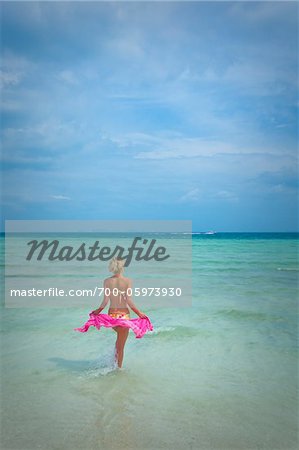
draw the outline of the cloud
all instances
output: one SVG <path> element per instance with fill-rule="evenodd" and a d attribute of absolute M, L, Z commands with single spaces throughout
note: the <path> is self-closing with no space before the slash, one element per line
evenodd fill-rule
<path fill-rule="evenodd" d="M 120 142 L 122 146 L 132 144 L 130 145 L 150 144 L 155 149 L 150 149 L 146 151 L 138 152 L 134 157 L 137 159 L 162 160 L 167 159 L 184 158 L 212 157 L 218 155 L 236 155 L 240 156 L 245 155 L 260 155 L 264 154 L 271 155 L 276 155 L 280 152 L 275 147 L 265 148 L 248 147 L 248 144 L 246 145 L 240 143 L 239 145 L 228 141 L 221 141 L 206 139 L 198 137 L 179 136 L 175 135 L 172 137 L 156 137 L 143 135 L 141 136 L 131 136 L 131 140 L 124 138 Z"/>
<path fill-rule="evenodd" d="M 0 71 L 0 83 L 2 86 L 17 85 L 20 81 L 22 77 L 22 73 L 18 72 L 5 72 L 1 70 Z"/>
<path fill-rule="evenodd" d="M 35 158 L 45 158 L 51 156 L 54 160 L 54 154 L 61 154 L 62 149 L 66 150 L 83 143 L 89 137 L 81 122 L 66 120 L 64 121 L 54 117 L 48 117 L 47 120 L 36 122 L 31 121 L 30 124 L 19 127 L 8 127 L 3 130 L 3 153 L 2 158 L 7 161 L 15 161 L 18 156 L 23 160 Z"/>
<path fill-rule="evenodd" d="M 71 198 L 67 196 L 61 195 L 51 195 L 50 197 L 56 200 L 71 200 Z"/>
<path fill-rule="evenodd" d="M 298 196 L 299 192 L 299 185 L 298 174 L 293 167 L 285 168 L 278 170 L 270 172 L 271 171 L 263 171 L 258 175 L 250 180 L 249 179 L 249 183 L 256 192 L 260 192 L 268 194 L 282 194 L 287 196 L 292 195 Z"/>
<path fill-rule="evenodd" d="M 291 2 L 271 1 L 273 2 L 256 2 L 254 6 L 249 2 L 245 3 L 241 2 L 234 2 L 229 5 L 229 14 L 234 17 L 238 20 L 242 20 L 242 23 L 250 26 L 254 25 L 259 27 L 261 21 L 263 24 L 280 22 L 282 18 L 289 23 L 295 23 L 296 19 L 294 13 L 297 6 Z"/>
<path fill-rule="evenodd" d="M 1 61 L 0 80 L 1 86 L 4 91 L 2 94 L 5 92 L 5 88 L 11 88 L 20 84 L 21 82 L 26 76 L 29 73 L 35 68 L 35 64 L 26 57 L 15 52 L 4 47 L 2 51 L 1 57 Z"/>
<path fill-rule="evenodd" d="M 56 76 L 57 79 L 71 85 L 78 85 L 79 83 L 79 82 L 72 70 L 61 70 Z"/>
<path fill-rule="evenodd" d="M 192 189 L 187 192 L 179 198 L 179 202 L 196 202 L 200 199 L 201 195 L 201 193 L 199 189 L 197 188 L 193 188 L 195 189 Z"/>
<path fill-rule="evenodd" d="M 204 200 L 205 203 L 212 200 L 216 200 L 232 202 L 239 202 L 239 197 L 235 192 L 227 190 L 223 190 L 215 191 L 211 186 L 207 185 L 205 189 L 194 188 L 188 191 L 183 195 L 179 198 L 179 202 L 187 203 L 189 202 L 194 203 L 192 202 L 197 202 L 200 200 Z"/>
<path fill-rule="evenodd" d="M 233 202 L 237 202 L 239 199 L 237 195 L 234 192 L 225 190 L 220 190 L 211 196 L 217 199 L 225 200 Z"/>

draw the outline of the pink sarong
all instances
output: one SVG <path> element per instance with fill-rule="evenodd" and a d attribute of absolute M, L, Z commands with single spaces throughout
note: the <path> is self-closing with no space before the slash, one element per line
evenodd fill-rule
<path fill-rule="evenodd" d="M 90 326 L 94 326 L 99 330 L 102 326 L 107 327 L 111 327 L 120 326 L 130 328 L 132 329 L 136 336 L 136 338 L 141 338 L 148 331 L 153 331 L 153 326 L 149 318 L 140 318 L 128 319 L 114 318 L 107 314 L 97 314 L 89 313 L 89 318 L 87 322 L 83 326 L 78 328 L 74 328 L 75 331 L 83 332 L 87 332 Z"/>

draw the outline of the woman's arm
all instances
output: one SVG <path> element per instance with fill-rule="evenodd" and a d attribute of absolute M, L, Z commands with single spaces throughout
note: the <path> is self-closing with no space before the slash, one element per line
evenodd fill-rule
<path fill-rule="evenodd" d="M 91 312 L 96 315 L 100 313 L 106 306 L 110 299 L 110 297 L 106 295 L 106 291 L 110 292 L 108 291 L 110 290 L 106 289 L 107 285 L 107 280 L 104 280 L 103 286 L 104 288 L 104 298 L 99 308 Z"/>
<path fill-rule="evenodd" d="M 135 314 L 136 314 L 141 318 L 147 318 L 147 316 L 138 309 L 134 303 L 131 296 L 126 293 L 127 304 L 132 310 Z M 131 293 L 132 291 L 132 283 L 129 279 L 127 291 L 129 288 Z"/>

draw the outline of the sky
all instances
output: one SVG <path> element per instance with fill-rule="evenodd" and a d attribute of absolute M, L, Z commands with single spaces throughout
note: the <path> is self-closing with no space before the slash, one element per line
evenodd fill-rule
<path fill-rule="evenodd" d="M 296 2 L 266 2 L 1 2 L 1 56 L 2 228 L 5 220 L 192 220 L 194 231 L 298 231 L 298 162 L 297 158 L 298 70 L 297 50 L 298 6 Z"/>

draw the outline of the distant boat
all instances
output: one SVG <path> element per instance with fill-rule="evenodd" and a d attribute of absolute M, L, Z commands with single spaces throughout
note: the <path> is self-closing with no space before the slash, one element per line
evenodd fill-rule
<path fill-rule="evenodd" d="M 216 232 L 214 231 L 208 231 L 204 233 L 210 235 L 216 234 Z"/>

